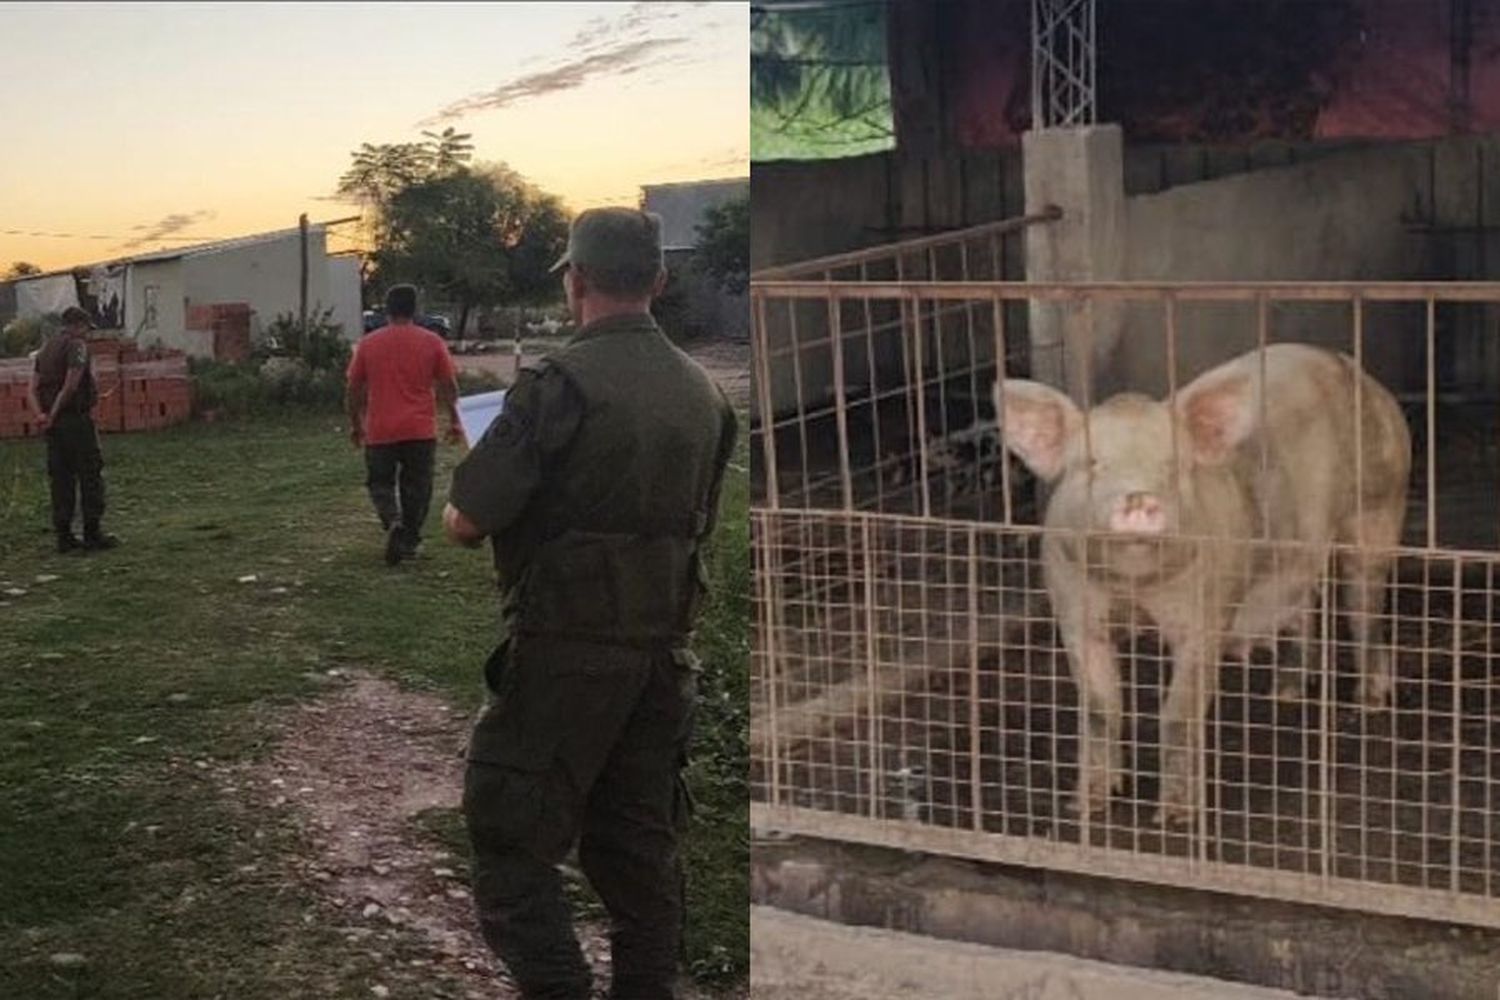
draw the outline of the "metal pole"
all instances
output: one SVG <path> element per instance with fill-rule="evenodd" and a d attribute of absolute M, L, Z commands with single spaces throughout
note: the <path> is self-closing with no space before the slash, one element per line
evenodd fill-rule
<path fill-rule="evenodd" d="M 305 356 L 308 351 L 308 300 L 309 254 L 308 246 L 309 236 L 308 214 L 304 213 L 299 216 L 300 250 L 299 318 L 299 326 L 302 342 L 302 352 Z"/>

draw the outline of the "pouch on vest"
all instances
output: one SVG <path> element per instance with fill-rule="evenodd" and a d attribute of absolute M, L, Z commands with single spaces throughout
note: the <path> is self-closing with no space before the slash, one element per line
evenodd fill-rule
<path fill-rule="evenodd" d="M 570 531 L 542 545 L 535 554 L 522 585 L 517 626 L 524 629 L 630 641 L 666 639 L 688 634 L 699 578 L 694 563 L 696 543 L 688 538 Z"/>

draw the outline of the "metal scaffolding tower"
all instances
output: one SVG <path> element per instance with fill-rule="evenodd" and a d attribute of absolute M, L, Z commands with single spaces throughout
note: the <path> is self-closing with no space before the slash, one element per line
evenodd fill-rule
<path fill-rule="evenodd" d="M 1032 108 L 1034 129 L 1090 125 L 1096 122 L 1096 29 L 1095 0 L 1032 0 Z"/>

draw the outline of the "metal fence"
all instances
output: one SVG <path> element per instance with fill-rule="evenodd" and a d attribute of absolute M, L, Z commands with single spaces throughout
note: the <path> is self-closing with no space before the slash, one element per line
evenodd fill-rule
<path fill-rule="evenodd" d="M 752 822 L 757 828 L 1296 901 L 1500 927 L 1500 714 L 1496 713 L 1497 565 L 1500 561 L 1500 414 L 1447 407 L 1435 371 L 1446 315 L 1500 303 L 1500 285 L 1448 283 L 1034 284 L 987 281 L 965 239 L 860 253 L 756 278 L 752 285 L 757 419 L 752 429 L 755 634 L 752 685 Z M 1215 378 L 1182 367 L 1178 346 L 1203 308 L 1238 310 L 1254 344 Z M 1159 354 L 1166 390 L 1160 400 L 1091 398 L 1119 351 Z M 1427 391 L 1403 406 L 1365 371 L 1372 346 L 1396 336 L 1411 341 L 1396 358 L 1422 363 Z M 1029 382 L 1048 325 L 1071 324 L 1065 362 L 1078 410 Z M 1342 317 L 1343 353 L 1297 354 L 1302 309 Z M 1113 353 L 1096 351 L 1090 337 L 1107 326 L 1125 333 Z M 1160 325 L 1120 322 L 1123 309 L 1143 310 Z"/>

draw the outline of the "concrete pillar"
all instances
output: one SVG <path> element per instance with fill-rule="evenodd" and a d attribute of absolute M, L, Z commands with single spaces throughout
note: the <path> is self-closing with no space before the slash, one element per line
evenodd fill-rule
<path fill-rule="evenodd" d="M 1033 282 L 1120 280 L 1125 274 L 1126 217 L 1122 132 L 1116 124 L 1029 131 L 1023 137 L 1026 212 L 1032 213 L 1054 204 L 1063 210 L 1061 220 L 1031 227 L 1026 235 L 1026 276 Z M 1066 391 L 1076 402 L 1098 401 L 1113 383 L 1109 365 L 1123 329 L 1124 307 L 1116 304 L 1046 303 L 1033 301 L 1029 312 L 1033 378 Z"/>

